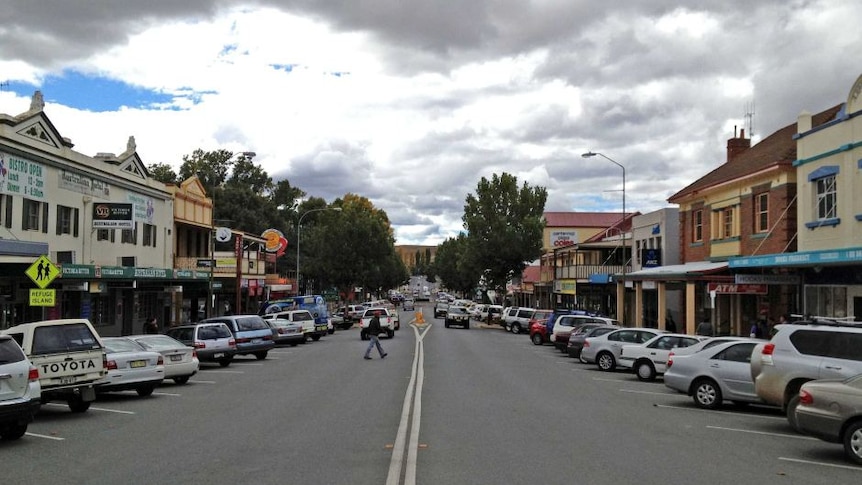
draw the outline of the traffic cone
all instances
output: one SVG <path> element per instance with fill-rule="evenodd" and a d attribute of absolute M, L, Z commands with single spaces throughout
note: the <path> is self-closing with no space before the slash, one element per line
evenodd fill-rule
<path fill-rule="evenodd" d="M 421 310 L 415 313 L 415 323 L 420 324 L 425 324 L 424 315 Z"/>

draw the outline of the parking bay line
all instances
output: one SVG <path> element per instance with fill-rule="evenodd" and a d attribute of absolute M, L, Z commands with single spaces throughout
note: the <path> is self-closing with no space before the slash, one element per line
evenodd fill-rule
<path fill-rule="evenodd" d="M 711 429 L 725 431 L 737 432 L 770 436 L 785 438 L 790 438 L 813 441 L 818 441 L 820 439 L 809 436 L 797 435 L 782 433 L 778 433 L 758 431 L 744 429 L 720 427 L 714 426 L 706 426 L 707 429 Z"/>
<path fill-rule="evenodd" d="M 657 395 L 666 396 L 678 396 L 678 393 L 661 392 L 651 391 L 646 391 L 630 389 L 619 389 L 620 392 L 623 392 L 639 394 Z"/>
<path fill-rule="evenodd" d="M 862 468 L 857 466 L 847 465 L 842 465 L 830 463 L 799 459 L 784 457 L 778 457 L 779 460 L 797 463 L 824 466 L 828 467 L 845 469 L 849 470 L 862 471 Z"/>
<path fill-rule="evenodd" d="M 770 416 L 757 414 L 741 413 L 737 411 L 725 410 L 721 409 L 711 410 L 692 407 L 673 405 L 654 404 L 653 407 L 664 408 L 682 410 L 695 412 L 710 413 L 714 413 L 733 414 L 734 416 L 757 417 L 755 418 L 778 420 L 784 421 L 787 418 L 783 416 Z"/>
<path fill-rule="evenodd" d="M 217 384 L 217 381 L 203 380 L 190 380 L 189 383 L 198 384 Z"/>
<path fill-rule="evenodd" d="M 244 371 L 221 370 L 207 370 L 206 373 L 230 374 L 244 374 Z"/>
<path fill-rule="evenodd" d="M 62 441 L 66 439 L 65 438 L 53 436 L 44 435 L 40 434 L 27 432 L 26 435 L 32 437 L 40 438 L 58 441 Z"/>
<path fill-rule="evenodd" d="M 152 395 L 164 396 L 181 397 L 181 394 L 174 393 L 160 392 L 153 392 Z"/>
<path fill-rule="evenodd" d="M 106 412 L 110 412 L 120 414 L 135 415 L 135 412 L 122 410 L 104 408 L 96 407 L 90 407 L 87 409 L 92 410 Z M 54 403 L 47 403 L 42 405 L 44 406 L 46 405 L 51 406 L 66 407 L 66 404 Z"/>

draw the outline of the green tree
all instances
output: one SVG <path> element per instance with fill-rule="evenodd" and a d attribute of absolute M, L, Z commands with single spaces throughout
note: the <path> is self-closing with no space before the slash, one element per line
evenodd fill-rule
<path fill-rule="evenodd" d="M 471 295 L 478 284 L 479 277 L 481 273 L 469 258 L 468 249 L 468 238 L 463 232 L 454 238 L 449 238 L 438 246 L 434 262 L 431 266 L 434 272 L 446 288 L 460 292 L 465 295 Z"/>
<path fill-rule="evenodd" d="M 191 155 L 184 155 L 179 174 L 181 180 L 185 180 L 190 177 L 196 175 L 200 180 L 208 194 L 212 194 L 215 187 L 218 187 L 225 183 L 228 175 L 236 162 L 231 151 L 223 149 L 207 152 L 197 148 Z"/>
<path fill-rule="evenodd" d="M 528 263 L 542 255 L 542 240 L 544 225 L 543 215 L 548 191 L 543 187 L 531 187 L 525 182 L 519 189 L 517 177 L 507 173 L 499 176 L 495 173 L 490 181 L 484 177 L 478 183 L 475 194 L 468 194 L 464 208 L 463 222 L 467 231 L 467 258 L 480 270 L 482 279 L 488 287 L 500 291 L 514 276 L 520 276 Z"/>
<path fill-rule="evenodd" d="M 167 184 L 178 184 L 180 181 L 178 175 L 170 165 L 165 163 L 156 163 L 148 166 L 147 168 L 151 177 L 160 182 Z"/>

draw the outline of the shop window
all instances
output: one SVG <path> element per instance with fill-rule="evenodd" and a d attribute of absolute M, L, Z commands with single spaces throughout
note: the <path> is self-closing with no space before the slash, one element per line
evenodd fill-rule
<path fill-rule="evenodd" d="M 810 285 L 805 287 L 805 312 L 817 316 L 840 318 L 846 317 L 848 304 L 847 299 L 847 286 L 824 286 Z"/>

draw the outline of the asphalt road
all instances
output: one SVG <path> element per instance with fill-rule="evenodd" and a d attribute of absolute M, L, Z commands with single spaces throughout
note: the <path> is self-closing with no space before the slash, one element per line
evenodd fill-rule
<path fill-rule="evenodd" d="M 164 383 L 149 399 L 125 392 L 100 398 L 85 415 L 73 415 L 62 405 L 45 405 L 25 437 L 16 442 L 0 442 L 4 484 L 224 484 L 247 483 L 274 484 L 627 484 L 725 483 L 862 484 L 862 469 L 844 461 L 841 446 L 794 434 L 779 411 L 759 406 L 708 412 L 695 408 L 690 399 L 669 390 L 660 383 L 641 383 L 628 373 L 605 373 L 567 358 L 549 346 L 533 346 L 526 335 L 513 335 L 496 328 L 447 329 L 434 318 L 420 330 L 407 325 L 408 315 L 402 315 L 403 326 L 393 339 L 381 339 L 389 357 L 363 361 L 365 345 L 354 328 L 305 345 L 274 350 L 265 362 L 243 357 L 227 368 L 207 366 L 185 386 Z"/>

